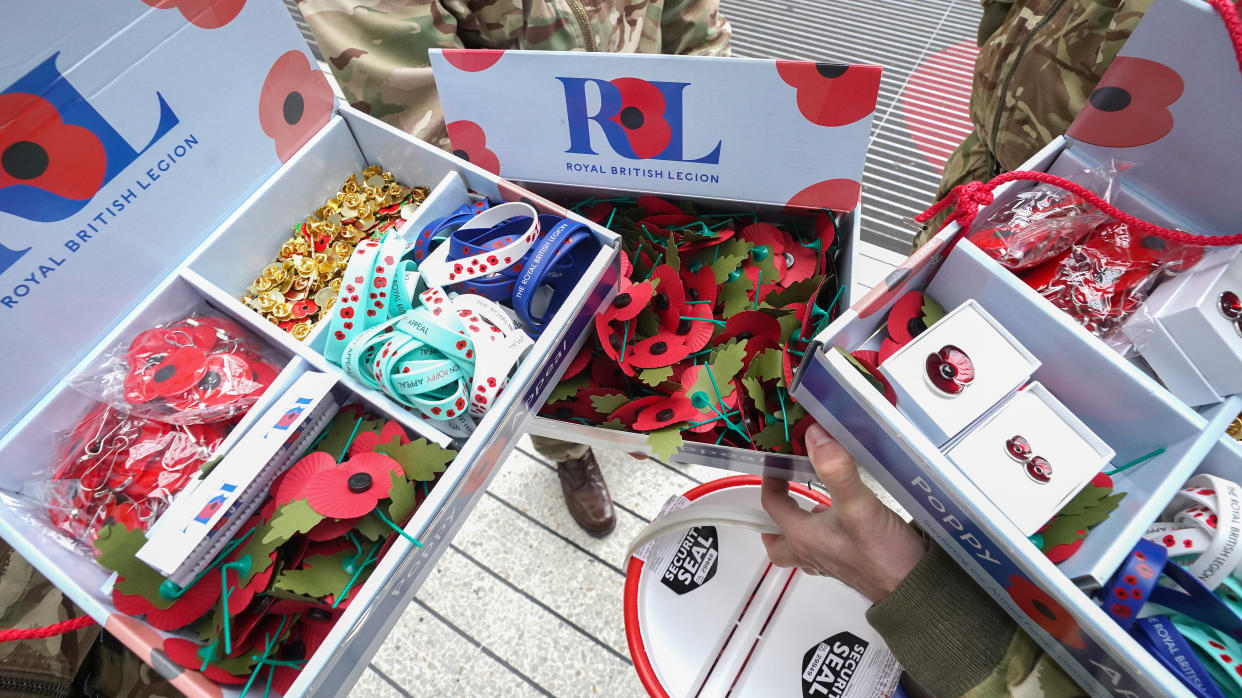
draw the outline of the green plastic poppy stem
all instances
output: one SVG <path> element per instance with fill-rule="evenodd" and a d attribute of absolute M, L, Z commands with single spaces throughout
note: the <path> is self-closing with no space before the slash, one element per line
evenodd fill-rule
<path fill-rule="evenodd" d="M 425 481 L 421 483 L 424 489 L 424 497 L 430 496 L 429 495 L 430 491 L 430 487 L 426 481 Z"/>
<path fill-rule="evenodd" d="M 570 207 L 569 210 L 576 212 L 582 207 L 596 202 L 596 199 L 593 197 L 587 197 L 587 198 Z"/>
<path fill-rule="evenodd" d="M 363 562 L 358 565 L 350 580 L 342 592 L 338 595 L 331 608 L 335 609 L 348 594 L 360 575 L 371 563 L 375 562 L 377 558 L 372 556 L 382 543 L 382 540 L 373 548 L 371 552 Z M 381 518 L 388 519 L 381 514 Z"/>
<path fill-rule="evenodd" d="M 788 351 L 793 354 L 798 355 L 796 356 L 802 357 L 806 354 L 803 352 L 789 348 Z"/>
<path fill-rule="evenodd" d="M 604 227 L 606 228 L 610 228 L 610 226 L 616 213 L 617 209 L 614 207 L 610 214 Z"/>
<path fill-rule="evenodd" d="M 257 677 L 259 672 L 265 667 L 262 662 L 271 652 L 274 648 L 285 628 L 290 616 L 285 616 L 282 620 L 280 625 L 274 636 L 265 634 L 265 649 L 262 655 L 258 656 L 251 655 L 253 659 L 259 662 L 251 674 L 241 693 L 241 698 L 245 698 L 250 688 Z"/>
<path fill-rule="evenodd" d="M 679 316 L 679 318 L 684 320 L 695 321 L 708 322 L 724 327 L 726 326 L 726 322 L 709 318 L 704 318 L 684 316 Z"/>
<path fill-rule="evenodd" d="M 619 362 L 623 364 L 628 341 L 628 335 L 630 327 L 630 320 L 627 320 L 624 327 L 624 332 L 622 345 Z"/>
<path fill-rule="evenodd" d="M 687 427 L 695 427 L 721 420 L 720 416 L 703 421 L 687 423 Z M 727 412 L 724 416 L 725 417 L 732 415 L 739 415 L 741 410 Z"/>
<path fill-rule="evenodd" d="M 758 308 L 758 299 L 761 287 L 762 281 L 762 269 L 759 269 L 758 273 L 757 282 L 755 286 L 754 309 L 757 310 Z"/>
<path fill-rule="evenodd" d="M 198 656 L 204 656 L 203 662 L 199 669 L 199 673 L 206 670 L 215 652 L 215 649 L 219 642 L 218 637 L 209 644 L 205 646 L 198 651 Z"/>
<path fill-rule="evenodd" d="M 648 271 L 643 280 L 645 281 L 649 279 L 651 275 L 654 271 L 654 269 L 658 267 L 664 256 L 664 252 L 661 251 Z"/>
<path fill-rule="evenodd" d="M 378 505 L 377 505 L 374 511 L 384 523 L 410 542 L 417 547 L 422 548 L 421 543 L 416 539 L 407 533 L 384 514 Z"/>
<path fill-rule="evenodd" d="M 705 304 L 713 302 L 709 300 L 700 300 L 698 301 L 684 301 L 684 304 L 688 305 Z"/>
<path fill-rule="evenodd" d="M 787 413 L 783 395 L 784 391 L 778 387 L 776 390 L 781 406 L 781 412 L 784 429 L 785 438 L 787 443 L 791 441 L 789 430 L 789 426 L 787 418 Z"/>
<path fill-rule="evenodd" d="M 363 418 L 359 417 L 352 432 L 339 457 L 336 459 L 338 463 L 342 462 L 348 452 L 348 450 L 356 436 L 363 420 Z"/>
<path fill-rule="evenodd" d="M 170 580 L 163 581 L 158 590 L 159 595 L 164 599 L 173 600 L 179 599 L 187 590 L 221 564 L 227 556 L 249 538 L 255 529 L 251 528 L 245 535 L 232 541 L 224 547 L 213 562 L 205 569 L 199 573 L 183 588 Z"/>
<path fill-rule="evenodd" d="M 717 412 L 730 428 L 738 433 L 746 439 L 748 443 L 754 444 L 747 432 L 730 421 L 713 405 L 713 411 Z M 710 364 L 706 369 L 708 375 L 719 402 L 723 407 L 723 397 L 720 392 L 712 374 Z"/>
<path fill-rule="evenodd" d="M 1119 473 L 1143 463 L 1165 452 L 1165 447 L 1160 447 L 1148 453 L 1118 467 L 1110 471 L 1104 472 L 1105 475 L 1111 476 Z"/>

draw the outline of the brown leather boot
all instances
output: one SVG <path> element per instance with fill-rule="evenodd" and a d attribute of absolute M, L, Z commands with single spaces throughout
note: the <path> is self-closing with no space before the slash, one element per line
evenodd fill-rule
<path fill-rule="evenodd" d="M 558 462 L 558 473 L 569 512 L 576 522 L 592 536 L 601 537 L 611 532 L 615 526 L 615 513 L 610 494 L 601 472 L 592 452 L 589 448 L 583 456 Z"/>

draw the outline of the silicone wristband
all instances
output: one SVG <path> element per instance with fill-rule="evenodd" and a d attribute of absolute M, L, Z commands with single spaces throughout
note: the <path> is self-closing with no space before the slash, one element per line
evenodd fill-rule
<path fill-rule="evenodd" d="M 345 347 L 351 339 L 364 329 L 358 326 L 359 309 L 366 292 L 374 266 L 374 261 L 379 252 L 380 245 L 378 241 L 368 239 L 363 241 L 357 246 L 343 275 L 341 287 L 335 304 L 331 309 L 331 317 L 324 355 L 328 360 L 339 364 Z"/>
<path fill-rule="evenodd" d="M 1199 660 L 1196 652 L 1192 651 L 1190 641 L 1181 631 L 1175 621 L 1165 616 L 1154 616 L 1140 619 L 1131 630 L 1131 636 L 1199 698 L 1225 698 L 1209 672 Z"/>
<path fill-rule="evenodd" d="M 562 282 L 553 284 L 553 291 L 545 309 L 537 317 L 531 310 L 537 290 L 544 284 L 551 269 L 559 262 L 570 259 L 573 266 L 583 272 L 600 248 L 598 241 L 585 225 L 569 219 L 564 219 L 550 230 L 538 243 L 528 258 L 525 269 L 519 278 L 513 294 L 513 306 L 518 315 L 530 329 L 540 332 L 546 327 L 546 323 L 556 312 L 573 291 L 577 275 L 571 274 L 562 277 Z"/>
<path fill-rule="evenodd" d="M 510 202 L 493 207 L 475 217 L 432 251 L 418 268 L 428 286 L 443 286 L 489 275 L 520 261 L 539 236 L 537 212 L 526 203 Z M 453 253 L 482 248 L 488 250 L 479 254 L 460 256 Z M 490 243 L 512 236 L 512 241 L 494 248 L 487 247 Z M 505 223 L 516 218 L 516 222 Z"/>
<path fill-rule="evenodd" d="M 1141 609 L 1149 600 L 1167 561 L 1167 555 L 1163 546 L 1142 539 L 1135 547 L 1118 570 L 1102 588 L 1101 601 L 1104 612 L 1124 629 L 1128 629 L 1138 617 Z"/>
<path fill-rule="evenodd" d="M 1204 516 L 1183 516 L 1181 520 L 1198 526 L 1212 537 L 1207 549 L 1188 565 L 1188 570 L 1211 590 L 1237 568 L 1242 559 L 1242 551 L 1237 543 L 1242 534 L 1242 494 L 1236 484 L 1210 474 L 1199 474 L 1187 481 L 1187 486 L 1176 495 L 1165 510 L 1162 519 L 1177 519 L 1177 515 L 1187 509 L 1204 506 L 1212 513 Z M 1207 524 L 1211 514 L 1216 514 L 1215 529 Z"/>
<path fill-rule="evenodd" d="M 473 217 L 489 208 L 489 202 L 485 199 L 472 203 L 464 204 L 448 216 L 433 220 L 415 237 L 411 246 L 410 255 L 411 259 L 417 263 L 425 260 L 435 246 L 436 241 L 441 243 L 460 227 L 470 221 Z"/>
<path fill-rule="evenodd" d="M 1223 670 L 1210 674 L 1215 681 L 1222 681 L 1221 677 L 1226 676 L 1235 689 L 1242 689 L 1242 677 L 1238 670 L 1239 662 L 1242 658 L 1242 647 L 1225 635 L 1189 618 L 1181 617 L 1174 619 L 1174 625 L 1187 641 L 1197 646 L 1203 655 L 1208 656 L 1215 665 Z"/>

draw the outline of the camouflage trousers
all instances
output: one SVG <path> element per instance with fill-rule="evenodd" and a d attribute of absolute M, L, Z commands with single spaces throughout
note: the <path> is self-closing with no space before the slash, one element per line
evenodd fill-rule
<path fill-rule="evenodd" d="M 15 698 L 77 696 L 98 696 L 102 698 L 174 698 L 181 695 L 153 670 L 96 626 L 44 639 L 0 643 L 0 698 Z M 0 540 L 0 629 L 43 627 L 85 614 L 58 589 L 4 542 Z"/>

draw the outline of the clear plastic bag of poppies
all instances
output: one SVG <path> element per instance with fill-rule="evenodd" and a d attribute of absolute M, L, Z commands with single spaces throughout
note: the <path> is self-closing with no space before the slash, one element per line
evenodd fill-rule
<path fill-rule="evenodd" d="M 1015 271 L 1027 270 L 1056 258 L 1087 237 L 1095 228 L 1109 220 L 1108 216 L 1076 194 L 1051 184 L 1041 183 L 1017 195 L 987 218 L 977 220 L 968 237 L 979 248 L 1005 267 Z M 1084 170 L 1067 178 L 1111 202 L 1119 172 L 1129 166 L 1113 162 L 1106 167 Z"/>
<path fill-rule="evenodd" d="M 213 424 L 227 421 L 242 414 L 253 405 L 278 373 L 283 361 L 269 348 L 237 323 L 204 305 L 125 338 L 104 355 L 96 365 L 79 373 L 70 382 L 74 389 L 133 417 L 152 419 L 175 425 Z"/>
<path fill-rule="evenodd" d="M 186 486 L 213 455 L 233 423 L 175 425 L 135 416 L 108 404 L 98 403 L 67 431 L 57 435 L 58 446 L 48 471 L 26 491 L 38 494 L 52 524 L 74 540 L 90 546 L 102 526 L 115 522 L 146 531 L 167 507 L 172 498 Z"/>
<path fill-rule="evenodd" d="M 1076 243 L 1056 256 L 1033 268 L 1020 272 L 1024 281 L 1060 309 L 1073 317 L 1088 331 L 1107 339 L 1143 304 L 1152 290 L 1161 282 L 1193 267 L 1202 257 L 1202 248 L 1173 242 L 1160 237 L 1138 233 L 1125 223 L 1107 218 Z"/>

